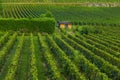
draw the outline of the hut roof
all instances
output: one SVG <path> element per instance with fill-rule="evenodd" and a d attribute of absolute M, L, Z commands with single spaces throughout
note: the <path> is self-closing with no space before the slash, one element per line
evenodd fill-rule
<path fill-rule="evenodd" d="M 60 21 L 62 22 L 58 22 L 58 24 L 71 24 L 71 22 L 69 21 Z"/>

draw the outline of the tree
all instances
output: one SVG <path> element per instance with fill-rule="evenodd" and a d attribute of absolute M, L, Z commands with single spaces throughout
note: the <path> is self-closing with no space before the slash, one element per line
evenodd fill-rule
<path fill-rule="evenodd" d="M 53 18 L 53 16 L 52 12 L 48 11 L 47 11 L 45 15 L 45 17 Z"/>

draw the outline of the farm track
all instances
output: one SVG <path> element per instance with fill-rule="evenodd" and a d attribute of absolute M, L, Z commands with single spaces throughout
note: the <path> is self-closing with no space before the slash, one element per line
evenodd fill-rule
<path fill-rule="evenodd" d="M 28 3 L 29 2 L 24 3 L 18 2 L 20 3 L 14 2 L 13 3 L 11 2 L 7 3 L 0 3 L 2 5 L 52 5 L 65 6 L 63 5 L 72 6 L 70 5 L 79 6 L 83 6 L 96 7 L 94 6 L 99 7 L 120 7 L 120 3 L 111 3 L 113 2 L 104 3 L 100 2 L 96 3 L 95 2 L 91 3 L 87 2 L 81 3 L 41 3 L 37 2 L 39 3 L 35 2 L 36 3 L 32 2 Z"/>

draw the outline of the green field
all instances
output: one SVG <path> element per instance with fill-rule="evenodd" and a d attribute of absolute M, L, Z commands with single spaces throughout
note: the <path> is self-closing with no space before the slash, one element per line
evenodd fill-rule
<path fill-rule="evenodd" d="M 97 7 L 93 6 L 89 7 L 84 5 L 84 7 L 78 4 L 85 3 L 110 3 L 114 4 L 118 3 L 119 5 L 120 0 L 0 0 L 0 80 L 120 80 L 120 7 L 111 7 L 99 6 Z M 67 29 L 60 29 L 57 25 L 57 21 L 70 21 L 73 26 L 71 30 Z"/>
<path fill-rule="evenodd" d="M 66 34 L 62 32 L 58 32 L 58 33 L 52 35 L 44 34 L 44 35 L 39 33 L 35 35 L 31 34 L 33 33 L 25 34 L 24 33 L 20 34 L 7 32 L 1 32 L 0 35 L 0 50 L 1 48 L 0 55 L 0 80 L 29 80 L 27 79 L 34 80 L 48 80 L 46 79 L 55 80 L 69 80 L 73 79 L 78 80 L 118 80 L 120 79 L 120 63 L 119 65 L 120 59 L 120 31 L 119 32 L 120 27 L 109 27 L 109 29 L 106 27 L 100 27 L 98 28 L 104 32 L 101 34 L 91 34 L 87 35 L 73 34 L 68 33 Z"/>
<path fill-rule="evenodd" d="M 105 24 L 112 24 L 119 25 L 120 23 L 120 7 L 86 7 L 74 6 L 70 6 L 72 5 L 68 6 L 64 5 L 65 6 L 49 5 L 31 5 L 33 4 L 29 5 L 19 5 L 13 4 L 15 5 L 2 5 L 1 16 L 3 18 L 25 18 L 30 17 L 37 18 L 35 17 L 39 18 L 41 14 L 45 13 L 46 11 L 50 11 L 52 12 L 54 16 L 57 21 L 71 21 L 76 24 L 94 24 L 92 25 L 96 24 L 100 25 Z"/>

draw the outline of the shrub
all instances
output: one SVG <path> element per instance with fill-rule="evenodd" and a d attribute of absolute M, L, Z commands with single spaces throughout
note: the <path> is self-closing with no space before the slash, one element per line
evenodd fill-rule
<path fill-rule="evenodd" d="M 93 33 L 98 34 L 96 33 L 101 33 L 103 32 L 96 27 L 90 26 L 85 25 L 87 26 L 81 26 L 77 28 L 77 31 L 81 33 L 82 34 L 86 34 Z"/>
<path fill-rule="evenodd" d="M 53 12 L 48 11 L 44 14 L 42 14 L 41 13 L 40 18 L 45 18 L 45 17 L 49 18 L 53 18 L 54 17 L 52 13 Z"/>
<path fill-rule="evenodd" d="M 56 22 L 54 18 L 35 18 L 29 19 L 25 18 L 19 19 L 9 19 L 5 18 L 7 19 L 0 19 L 0 30 L 6 30 L 4 31 L 9 30 L 17 31 L 28 32 L 37 32 L 35 31 L 42 32 L 53 33 L 55 30 Z"/>
<path fill-rule="evenodd" d="M 53 18 L 53 16 L 52 12 L 48 11 L 47 11 L 45 15 L 47 16 L 45 17 Z"/>

